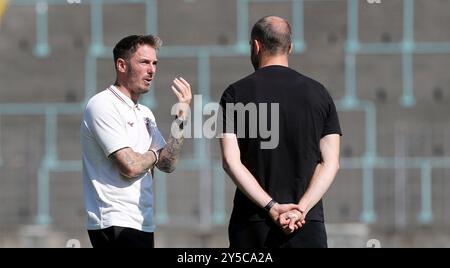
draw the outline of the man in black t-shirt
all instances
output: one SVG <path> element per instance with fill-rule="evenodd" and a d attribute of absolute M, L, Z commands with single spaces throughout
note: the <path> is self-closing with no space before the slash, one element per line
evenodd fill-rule
<path fill-rule="evenodd" d="M 237 186 L 228 232 L 231 247 L 328 247 L 321 199 L 333 181 L 339 168 L 339 151 L 341 130 L 334 102 L 326 89 L 318 82 L 299 73 L 288 67 L 288 55 L 292 49 L 290 24 L 285 20 L 278 17 L 271 16 L 260 19 L 254 26 L 251 35 L 251 60 L 256 72 L 232 84 L 224 91 L 220 103 L 223 110 L 223 134 L 220 140 L 225 170 Z"/>

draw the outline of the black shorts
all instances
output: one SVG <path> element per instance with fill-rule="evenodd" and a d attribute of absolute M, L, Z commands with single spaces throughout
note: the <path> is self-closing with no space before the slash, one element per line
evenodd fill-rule
<path fill-rule="evenodd" d="M 293 233 L 288 235 L 284 234 L 280 227 L 269 221 L 253 221 L 255 222 L 239 223 L 230 223 L 228 230 L 229 236 L 230 248 L 327 248 L 327 236 L 324 222 L 314 221 L 307 221 L 305 225 Z"/>
<path fill-rule="evenodd" d="M 107 228 L 98 230 L 88 230 L 89 237 L 92 245 L 95 248 L 154 248 L 154 232 L 145 232 L 130 228 L 113 226 Z"/>

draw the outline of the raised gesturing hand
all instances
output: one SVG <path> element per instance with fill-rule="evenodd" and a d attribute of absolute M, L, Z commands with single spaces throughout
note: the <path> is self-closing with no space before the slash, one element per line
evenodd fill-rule
<path fill-rule="evenodd" d="M 191 88 L 189 83 L 184 79 L 182 77 L 178 77 L 173 80 L 173 83 L 171 87 L 174 93 L 177 97 L 178 99 L 178 103 L 180 103 L 190 105 L 192 98 Z"/>

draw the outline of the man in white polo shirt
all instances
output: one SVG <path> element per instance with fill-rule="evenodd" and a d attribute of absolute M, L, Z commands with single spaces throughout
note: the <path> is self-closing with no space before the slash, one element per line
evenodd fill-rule
<path fill-rule="evenodd" d="M 183 144 L 183 126 L 187 121 L 188 111 L 192 96 L 189 83 L 180 77 L 173 80 L 172 90 L 178 99 L 177 114 L 167 142 L 165 141 L 157 127 L 154 115 L 149 108 L 138 103 L 140 95 L 148 92 L 156 73 L 157 51 L 162 42 L 158 37 L 150 35 L 141 36 L 131 35 L 118 42 L 113 51 L 116 71 L 116 82 L 105 90 L 92 97 L 86 105 L 81 126 L 81 137 L 84 187 L 84 196 L 87 215 L 87 229 L 93 247 L 137 247 L 154 248 L 154 226 L 153 217 L 152 174 L 155 166 L 163 172 L 173 172 Z"/>

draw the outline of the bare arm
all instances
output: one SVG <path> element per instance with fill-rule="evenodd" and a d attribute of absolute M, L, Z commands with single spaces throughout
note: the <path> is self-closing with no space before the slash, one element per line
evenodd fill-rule
<path fill-rule="evenodd" d="M 143 154 L 138 153 L 134 152 L 131 148 L 127 147 L 117 151 L 111 155 L 111 159 L 113 159 L 117 165 L 122 175 L 127 178 L 132 179 L 136 178 L 146 173 L 153 168 L 156 161 L 155 153 L 149 151 Z"/>
<path fill-rule="evenodd" d="M 299 201 L 299 206 L 302 211 L 304 211 L 302 219 L 303 220 L 309 210 L 317 204 L 327 191 L 332 183 L 339 169 L 340 136 L 337 134 L 331 134 L 324 137 L 320 140 L 320 146 L 323 162 L 317 166 L 309 185 L 305 193 Z"/>
<path fill-rule="evenodd" d="M 260 207 L 264 207 L 271 199 L 271 198 L 263 189 L 254 177 L 245 166 L 241 163 L 240 156 L 240 151 L 238 146 L 237 139 L 235 134 L 224 134 L 224 136 L 220 139 L 220 143 L 222 151 L 223 167 L 226 172 L 230 177 L 239 189 L 250 199 Z"/>
<path fill-rule="evenodd" d="M 183 133 L 183 129 L 177 126 L 171 128 L 170 136 L 166 145 L 160 152 L 159 159 L 158 163 L 156 165 L 161 171 L 165 172 L 170 173 L 174 171 L 181 152 L 184 140 Z M 192 97 L 190 86 L 188 82 L 184 79 L 180 77 L 173 80 L 172 90 L 178 99 L 177 110 L 177 117 L 184 121 L 188 121 L 189 111 L 189 107 Z"/>
<path fill-rule="evenodd" d="M 223 167 L 226 172 L 231 178 L 237 187 L 251 200 L 260 207 L 264 207 L 272 199 L 267 192 L 263 189 L 255 178 L 250 172 L 242 163 L 240 159 L 240 152 L 237 140 L 236 135 L 227 133 L 220 139 L 221 150 L 222 150 Z M 270 211 L 270 215 L 274 221 L 277 221 L 280 214 L 295 208 L 297 206 L 293 204 L 275 204 Z"/>

